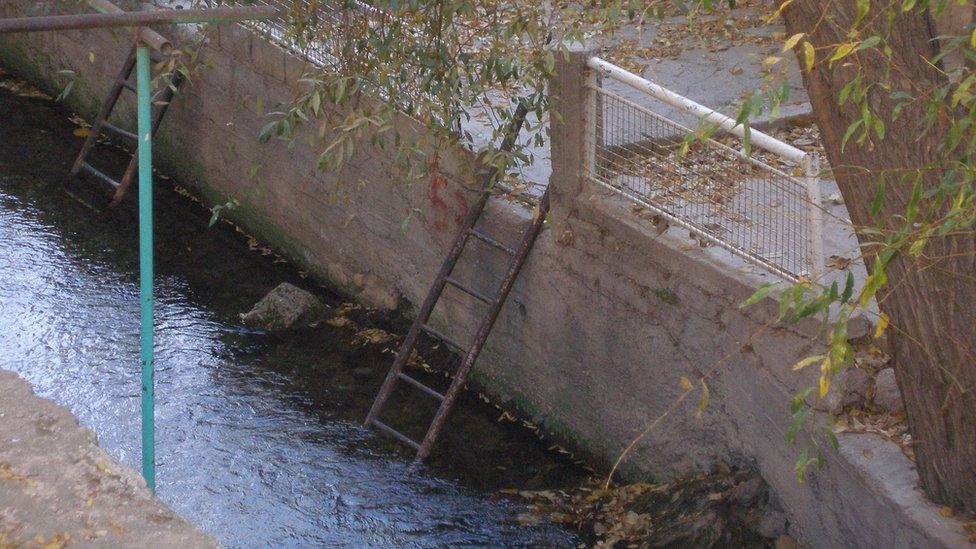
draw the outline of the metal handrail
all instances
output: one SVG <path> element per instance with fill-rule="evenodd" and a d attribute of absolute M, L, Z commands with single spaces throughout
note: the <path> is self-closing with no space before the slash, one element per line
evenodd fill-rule
<path fill-rule="evenodd" d="M 734 119 L 689 99 L 598 57 L 592 57 L 587 62 L 587 66 L 602 73 L 602 74 L 652 96 L 673 107 L 714 123 L 724 130 L 741 138 L 745 138 L 745 127 Z M 810 153 L 806 152 L 755 129 L 750 129 L 750 140 L 753 145 L 801 165 Z"/>

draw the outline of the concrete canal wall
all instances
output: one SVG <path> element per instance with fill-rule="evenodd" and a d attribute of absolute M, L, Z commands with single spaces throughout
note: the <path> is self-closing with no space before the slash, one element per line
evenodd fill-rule
<path fill-rule="evenodd" d="M 788 402 L 797 389 L 813 384 L 815 372 L 796 374 L 790 366 L 821 347 L 814 324 L 795 326 L 771 325 L 776 306 L 771 301 L 743 311 L 739 306 L 761 281 L 754 275 L 731 270 L 672 231 L 659 236 L 650 223 L 634 215 L 629 206 L 589 189 L 580 179 L 581 56 L 566 61 L 558 85 L 562 122 L 553 126 L 553 224 L 541 236 L 476 368 L 477 381 L 492 395 L 599 465 L 607 466 L 657 417 L 666 417 L 635 446 L 623 468 L 627 474 L 675 475 L 724 463 L 756 466 L 777 494 L 789 516 L 791 533 L 810 546 L 914 546 L 961 541 L 955 525 L 922 500 L 909 462 L 896 448 L 866 434 L 843 437 L 838 452 L 826 447 L 826 465 L 799 485 L 792 470 L 801 447 L 787 444 Z M 161 169 L 195 188 L 213 203 L 240 202 L 228 215 L 258 237 L 349 296 L 378 307 L 410 309 L 421 301 L 470 201 L 474 158 L 465 151 L 441 151 L 439 169 L 428 180 L 408 185 L 396 178 L 388 151 L 362 145 L 339 173 L 316 172 L 316 153 L 300 130 L 293 146 L 280 141 L 261 145 L 256 138 L 267 119 L 256 112 L 261 102 L 266 112 L 298 95 L 304 62 L 239 26 L 214 29 L 201 53 L 205 67 L 196 75 L 163 124 L 156 149 Z M 131 47 L 128 32 L 88 31 L 0 38 L 0 62 L 55 94 L 66 82 L 62 70 L 72 70 L 77 79 L 67 104 L 90 119 Z M 434 323 L 462 343 L 473 331 L 480 304 L 452 293 Z M 531 208 L 499 199 L 489 205 L 485 231 L 513 243 L 519 229 L 532 218 Z M 461 278 L 486 291 L 506 267 L 491 248 L 476 249 L 462 260 Z M 0 5 L 0 16 L 23 16 L 47 10 L 62 12 L 78 9 L 76 2 L 9 0 Z M 710 401 L 702 418 L 696 418 L 697 392 L 679 403 L 681 375 L 694 379 L 709 371 Z M 122 108 L 122 124 L 132 124 L 132 109 Z"/>

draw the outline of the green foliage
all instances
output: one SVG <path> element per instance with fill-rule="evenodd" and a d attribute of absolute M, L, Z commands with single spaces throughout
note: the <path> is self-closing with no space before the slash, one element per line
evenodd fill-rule
<path fill-rule="evenodd" d="M 557 58 L 593 35 L 610 36 L 629 21 L 660 14 L 670 5 L 687 14 L 719 8 L 715 0 L 609 0 L 581 5 L 560 0 L 500 3 L 494 0 L 412 0 L 340 1 L 292 0 L 287 3 L 287 37 L 301 49 L 314 47 L 315 55 L 329 65 L 323 70 L 310 70 L 301 81 L 307 90 L 284 109 L 266 114 L 271 119 L 259 134 L 262 142 L 279 139 L 293 142 L 298 126 L 311 125 L 316 138 L 323 141 L 318 167 L 323 170 L 340 170 L 362 143 L 389 150 L 402 177 L 410 181 L 432 169 L 431 152 L 458 146 L 475 150 L 490 164 L 518 167 L 533 161 L 526 145 L 542 146 L 549 114 L 548 84 L 554 72 Z M 495 150 L 518 102 L 526 105 L 530 114 L 526 129 L 532 140 L 524 140 L 505 156 Z M 751 99 L 746 117 L 762 107 L 762 97 Z M 402 113 L 421 125 L 420 132 L 397 117 Z M 720 4 L 735 7 L 735 0 L 726 0 Z M 748 137 L 748 119 L 743 120 Z"/>

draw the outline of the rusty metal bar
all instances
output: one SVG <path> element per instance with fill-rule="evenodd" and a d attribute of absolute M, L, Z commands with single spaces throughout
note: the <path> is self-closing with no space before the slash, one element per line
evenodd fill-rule
<path fill-rule="evenodd" d="M 183 74 L 176 70 L 169 82 L 164 84 L 165 88 L 154 97 L 152 102 L 156 104 L 151 124 L 151 137 L 155 135 L 175 95 L 174 90 L 180 89 L 184 80 Z M 126 194 L 134 178 L 138 168 L 138 156 L 133 156 L 114 193 L 110 206 L 120 203 Z"/>
<path fill-rule="evenodd" d="M 84 165 L 102 130 L 102 126 L 109 117 L 118 101 L 124 86 L 134 69 L 136 64 L 135 47 L 133 47 L 127 58 L 123 67 L 116 79 L 107 98 L 103 103 L 93 123 L 91 128 L 70 172 L 73 175 L 77 175 L 82 169 Z"/>
<path fill-rule="evenodd" d="M 275 16 L 278 9 L 268 6 L 253 6 L 251 7 L 169 10 L 45 16 L 5 19 L 0 19 L 0 34 L 9 33 L 123 27 L 135 27 L 156 24 L 216 23 L 268 18 Z"/>
<path fill-rule="evenodd" d="M 144 43 L 154 50 L 164 55 L 170 55 L 173 49 L 173 47 L 169 40 L 151 29 L 141 26 L 138 30 L 138 40 Z M 126 13 L 121 9 L 108 0 L 86 0 L 88 5 L 100 13 Z"/>

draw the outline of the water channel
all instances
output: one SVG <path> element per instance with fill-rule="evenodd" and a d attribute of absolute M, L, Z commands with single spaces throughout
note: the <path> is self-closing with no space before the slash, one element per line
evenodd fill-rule
<path fill-rule="evenodd" d="M 580 484 L 586 473 L 551 452 L 527 430 L 496 420 L 500 412 L 470 396 L 459 409 L 429 467 L 412 472 L 408 454 L 359 424 L 393 356 L 356 352 L 331 326 L 279 336 L 244 328 L 238 317 L 279 282 L 287 281 L 320 291 L 291 266 L 250 250 L 245 238 L 223 223 L 208 229 L 209 212 L 163 183 L 156 195 L 157 281 L 157 422 L 158 494 L 162 500 L 227 546 L 573 546 L 579 541 L 569 530 L 550 524 L 523 525 L 517 518 L 526 508 L 496 495 L 502 487 L 539 488 Z M 96 431 L 101 445 L 128 466 L 139 466 L 138 265 L 135 209 L 131 203 L 96 213 L 65 192 L 69 167 L 82 141 L 64 108 L 48 98 L 37 97 L 0 70 L 0 124 L 0 367 L 23 375 L 39 394 L 69 407 L 84 425 Z M 115 171 L 128 159 L 122 151 L 100 152 Z"/>

